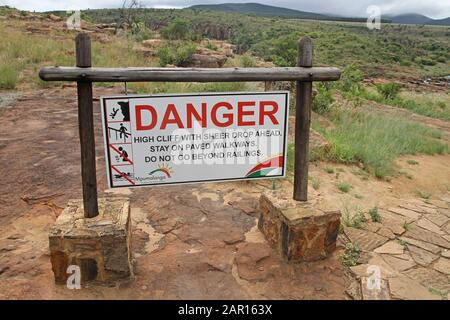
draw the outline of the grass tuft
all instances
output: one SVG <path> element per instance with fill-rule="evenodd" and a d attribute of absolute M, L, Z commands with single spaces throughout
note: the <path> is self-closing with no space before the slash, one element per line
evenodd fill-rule
<path fill-rule="evenodd" d="M 378 207 L 375 207 L 369 210 L 369 214 L 371 218 L 372 222 L 381 222 L 382 220 L 382 218 L 378 211 Z"/>
<path fill-rule="evenodd" d="M 411 165 L 417 165 L 420 163 L 418 161 L 414 160 L 407 160 L 407 163 Z"/>
<path fill-rule="evenodd" d="M 417 190 L 417 195 L 422 198 L 425 199 L 429 199 L 431 196 L 432 195 L 428 192 L 420 190 Z"/>
<path fill-rule="evenodd" d="M 337 188 L 341 191 L 345 193 L 348 193 L 350 191 L 351 187 L 351 185 L 347 183 L 343 182 L 338 182 L 336 185 Z"/>
<path fill-rule="evenodd" d="M 346 163 L 364 163 L 364 169 L 378 178 L 383 179 L 395 173 L 393 162 L 396 157 L 401 155 L 422 153 L 431 155 L 447 153 L 450 147 L 444 142 L 439 140 L 440 132 L 434 129 L 404 119 L 377 113 L 347 112 L 335 112 L 332 119 L 337 128 L 320 131 L 331 142 L 333 147 L 328 156 L 331 160 Z"/>

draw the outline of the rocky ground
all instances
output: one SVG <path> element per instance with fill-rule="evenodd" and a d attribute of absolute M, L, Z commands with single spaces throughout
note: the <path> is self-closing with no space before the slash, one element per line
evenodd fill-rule
<path fill-rule="evenodd" d="M 406 299 L 446 299 L 450 288 L 450 194 L 441 188 L 450 178 L 447 166 L 450 156 L 416 156 L 420 164 L 413 169 L 416 187 L 424 183 L 435 186 L 436 193 L 428 200 L 418 199 L 411 183 L 404 177 L 395 178 L 390 183 L 371 179 L 362 179 L 357 167 L 333 164 L 337 174 L 330 175 L 323 170 L 331 164 L 316 162 L 311 165 L 311 176 L 323 182 L 317 190 L 310 186 L 310 197 L 321 197 L 335 203 L 344 213 L 356 208 L 365 214 L 367 222 L 358 228 L 347 226 L 339 237 L 338 248 L 330 258 L 314 263 L 286 264 L 268 244 L 256 227 L 258 215 L 258 199 L 261 193 L 271 188 L 288 188 L 291 178 L 273 184 L 269 181 L 237 182 L 133 189 L 107 190 L 106 183 L 98 101 L 95 105 L 97 168 L 100 197 L 130 196 L 132 207 L 134 281 L 111 288 L 90 286 L 76 292 L 54 284 L 48 252 L 48 230 L 69 200 L 81 197 L 76 97 L 75 86 L 45 89 L 3 99 L 3 113 L 0 119 L 2 130 L 0 158 L 3 164 L 0 170 L 3 181 L 0 197 L 0 299 L 67 298 L 88 299 L 120 298 L 251 299 L 364 299 L 379 298 Z M 353 267 L 348 268 L 341 263 L 347 241 L 358 244 L 362 251 Z M 368 266 L 379 266 L 383 281 L 380 291 L 367 291 Z M 336 180 L 345 178 L 364 198 L 339 192 L 335 186 Z M 121 93 L 120 87 L 95 89 L 95 96 Z M 371 222 L 367 211 L 374 206 L 379 206 L 380 223 Z M 406 167 L 405 159 L 399 159 L 398 166 Z"/>

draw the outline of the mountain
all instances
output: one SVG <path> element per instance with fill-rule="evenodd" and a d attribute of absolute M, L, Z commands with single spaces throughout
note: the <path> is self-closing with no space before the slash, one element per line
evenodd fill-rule
<path fill-rule="evenodd" d="M 303 11 L 255 3 L 224 3 L 222 4 L 212 4 L 196 5 L 189 7 L 189 9 L 200 10 L 206 10 L 227 12 L 247 14 L 260 16 L 277 17 L 292 19 L 305 19 L 320 20 L 365 22 L 366 18 L 345 17 L 334 15 L 328 15 Z M 421 25 L 425 24 L 430 25 L 450 25 L 450 18 L 440 19 L 436 20 L 420 14 L 413 13 L 386 17 L 383 17 L 382 21 L 403 24 L 417 24 Z"/>
<path fill-rule="evenodd" d="M 393 16 L 389 17 L 392 23 L 407 24 L 429 25 L 445 25 L 449 26 L 450 24 L 450 18 L 440 19 L 433 19 L 421 14 L 405 14 L 401 15 Z"/>
<path fill-rule="evenodd" d="M 225 4 L 197 5 L 192 6 L 188 9 L 201 10 L 208 10 L 217 11 L 238 13 L 255 15 L 262 16 L 266 16 L 279 17 L 293 19 L 302 19 L 325 20 L 346 20 L 356 21 L 361 19 L 337 17 L 321 14 L 290 9 L 280 7 L 265 5 L 257 3 L 223 3 Z"/>

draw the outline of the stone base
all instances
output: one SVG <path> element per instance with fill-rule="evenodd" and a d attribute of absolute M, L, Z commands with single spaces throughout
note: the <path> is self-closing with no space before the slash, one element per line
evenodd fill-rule
<path fill-rule="evenodd" d="M 131 256 L 131 225 L 129 200 L 120 198 L 111 198 L 107 199 L 99 199 L 99 215 L 94 218 L 84 218 L 83 204 L 82 200 L 71 200 L 57 219 L 49 234 L 49 242 L 52 267 L 56 284 L 66 284 L 67 278 L 71 275 L 66 273 L 68 266 L 75 265 L 80 267 L 81 275 L 81 283 L 92 282 L 99 284 L 114 285 L 117 281 L 128 280 L 132 277 Z"/>
<path fill-rule="evenodd" d="M 313 203 L 309 202 L 298 202 L 287 196 L 286 191 L 282 192 L 278 191 L 271 191 L 262 195 L 260 199 L 260 215 L 258 226 L 260 230 L 271 245 L 276 248 L 287 261 L 297 262 L 306 261 L 314 261 L 326 258 L 336 247 L 337 236 L 339 231 L 341 214 L 339 210 L 333 210 L 318 202 Z"/>

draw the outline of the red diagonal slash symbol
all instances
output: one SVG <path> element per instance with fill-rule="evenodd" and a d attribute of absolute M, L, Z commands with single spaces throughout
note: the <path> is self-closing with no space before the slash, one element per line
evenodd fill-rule
<path fill-rule="evenodd" d="M 122 152 L 121 152 L 112 145 L 110 144 L 109 146 L 116 152 L 123 157 L 123 159 L 127 161 L 131 164 L 133 164 L 133 162 L 122 154 Z"/>
<path fill-rule="evenodd" d="M 121 176 L 127 180 L 133 185 L 135 185 L 135 183 L 131 180 L 124 174 L 113 166 L 111 164 L 111 168 L 121 175 Z"/>

